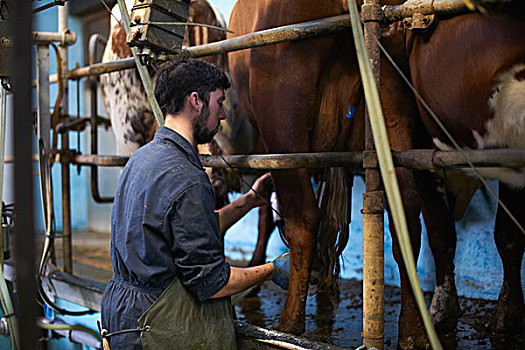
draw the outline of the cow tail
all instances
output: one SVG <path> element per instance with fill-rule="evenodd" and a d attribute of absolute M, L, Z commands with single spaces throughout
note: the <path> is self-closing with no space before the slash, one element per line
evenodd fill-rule
<path fill-rule="evenodd" d="M 348 176 L 343 168 L 329 168 L 326 183 L 322 184 L 318 187 L 318 201 L 320 209 L 320 218 L 319 229 L 317 239 L 317 255 L 313 265 L 313 273 L 314 279 L 318 275 L 317 293 L 323 293 L 335 306 L 339 301 L 339 293 L 338 282 L 342 263 L 340 257 L 349 240 L 349 228 L 351 213 L 351 192 L 352 178 Z"/>

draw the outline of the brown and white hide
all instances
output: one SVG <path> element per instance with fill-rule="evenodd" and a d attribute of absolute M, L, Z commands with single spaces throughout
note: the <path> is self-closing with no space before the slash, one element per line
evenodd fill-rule
<path fill-rule="evenodd" d="M 136 68 L 106 74 L 101 76 L 101 84 L 106 110 L 110 117 L 113 131 L 115 135 L 118 155 L 129 156 L 136 150 L 151 140 L 158 127 L 156 123 Z M 126 35 L 123 28 L 117 21 L 121 18 L 119 9 L 117 4 L 112 11 L 110 35 L 103 57 L 103 62 L 108 62 L 125 58 L 132 57 L 131 51 L 126 42 Z M 191 0 L 188 15 L 188 22 L 200 23 L 225 28 L 225 23 L 221 14 L 205 0 Z M 187 26 L 186 33 L 183 45 L 188 46 L 202 45 L 211 42 L 225 39 L 225 31 L 216 29 L 197 26 Z M 206 58 L 206 60 L 225 70 L 227 69 L 227 62 L 225 54 Z M 126 5 L 129 13 L 133 6 L 134 0 L 126 0 Z"/>

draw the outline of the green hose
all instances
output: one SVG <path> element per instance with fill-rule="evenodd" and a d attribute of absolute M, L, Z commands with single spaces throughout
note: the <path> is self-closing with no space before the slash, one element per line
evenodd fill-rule
<path fill-rule="evenodd" d="M 366 98 L 366 104 L 369 112 L 370 120 L 382 178 L 402 254 L 403 259 L 414 295 L 424 323 L 432 348 L 438 350 L 442 348 L 428 312 L 418 278 L 407 227 L 406 220 L 389 144 L 378 92 L 364 40 L 363 30 L 356 2 L 347 0 L 349 7 L 351 25 L 357 53 L 360 71 Z"/>

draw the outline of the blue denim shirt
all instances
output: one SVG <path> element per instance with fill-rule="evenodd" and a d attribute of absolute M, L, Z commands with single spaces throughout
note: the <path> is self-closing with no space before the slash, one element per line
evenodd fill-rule
<path fill-rule="evenodd" d="M 137 328 L 136 321 L 167 287 L 175 277 L 179 277 L 183 284 L 196 299 L 201 302 L 211 297 L 228 282 L 231 267 L 225 261 L 217 216 L 214 211 L 214 200 L 212 187 L 195 150 L 185 138 L 169 128 L 160 127 L 153 141 L 136 151 L 125 167 L 120 178 L 112 210 L 111 255 L 114 275 L 107 287 L 102 300 L 102 313 L 103 325 L 111 332 L 128 327 Z"/>

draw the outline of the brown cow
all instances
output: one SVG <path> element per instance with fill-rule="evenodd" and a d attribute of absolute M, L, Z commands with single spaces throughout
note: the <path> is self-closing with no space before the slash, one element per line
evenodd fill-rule
<path fill-rule="evenodd" d="M 229 57 L 234 86 L 240 94 L 240 102 L 244 112 L 258 129 L 267 153 L 282 153 L 351 150 L 362 150 L 364 141 L 363 95 L 353 41 L 349 30 L 336 34 L 232 53 Z M 346 243 L 344 235 L 349 222 L 347 205 L 342 198 L 350 196 L 348 187 L 331 187 L 341 197 L 334 201 L 342 211 L 320 211 L 311 186 L 310 173 L 305 169 L 272 171 L 286 226 L 286 235 L 291 249 L 291 279 L 286 301 L 278 328 L 284 331 L 299 334 L 305 330 L 305 308 L 311 264 L 315 249 L 330 253 L 328 259 L 324 258 L 324 277 L 329 277 L 337 267 L 338 255 Z M 346 1 L 308 0 L 290 2 L 275 0 L 238 0 L 232 14 L 229 26 L 235 36 L 279 26 L 343 14 L 346 10 Z M 383 89 L 392 93 L 383 102 L 390 110 L 386 118 L 393 150 L 405 150 L 412 147 L 411 136 L 415 106 L 410 98 L 404 106 L 395 103 L 408 93 L 405 87 L 394 89 L 396 76 L 384 81 Z M 398 175 L 405 200 L 405 207 L 414 239 L 419 239 L 421 227 L 419 220 L 420 205 L 411 171 L 399 170 Z M 398 50 L 403 50 L 403 37 L 397 36 L 390 38 L 387 31 L 388 46 Z M 326 226 L 333 226 L 344 234 L 338 239 L 327 230 Z M 339 185 L 346 185 L 345 177 L 339 170 L 332 170 L 331 174 L 339 174 Z M 384 73 L 392 75 L 388 66 Z M 339 216 L 339 221 L 331 221 Z M 337 240 L 339 247 L 334 249 Z"/>
<path fill-rule="evenodd" d="M 407 33 L 406 46 L 410 62 L 411 77 L 415 87 L 461 147 L 472 149 L 505 148 L 525 148 L 525 4 L 521 1 L 515 1 L 511 5 L 499 8 L 488 16 L 473 14 L 450 18 L 442 18 L 433 30 L 422 33 Z M 436 191 L 428 174 L 421 174 L 416 177 L 424 198 L 423 213 L 436 266 L 436 287 L 431 307 L 431 317 L 440 330 L 451 330 L 456 327 L 459 311 L 454 275 L 454 259 L 456 244 L 456 236 L 453 213 L 458 202 L 468 202 L 459 198 L 457 192 L 449 195 L 446 201 Z M 525 310 L 520 273 L 525 246 L 525 236 L 511 220 L 500 206 L 497 213 L 494 236 L 497 248 L 503 263 L 504 276 L 497 306 L 490 325 L 493 332 L 519 333 L 525 331 Z M 525 227 L 525 211 L 522 206 L 525 199 L 525 169 L 481 168 L 480 173 L 484 176 L 499 179 L 499 197 L 521 224 Z M 451 149 L 451 143 L 420 103 L 419 108 L 423 122 L 435 145 L 442 150 Z M 473 173 L 469 170 L 470 182 L 479 187 L 479 182 L 473 181 Z M 409 320 L 415 311 L 411 310 L 404 315 Z"/>

